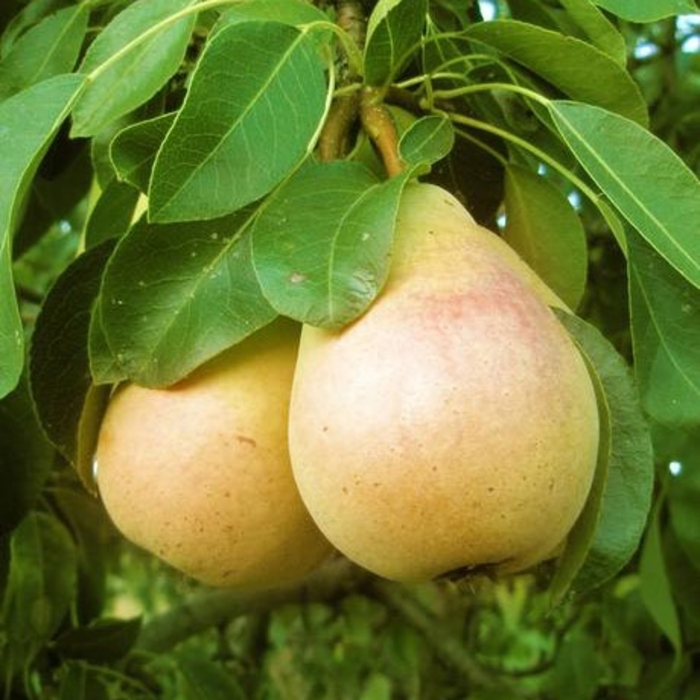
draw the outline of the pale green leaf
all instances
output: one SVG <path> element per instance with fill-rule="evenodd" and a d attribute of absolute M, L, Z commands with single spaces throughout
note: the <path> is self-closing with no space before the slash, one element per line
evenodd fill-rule
<path fill-rule="evenodd" d="M 597 329 L 574 316 L 557 312 L 559 317 L 572 334 L 594 371 L 604 392 L 610 428 L 608 445 L 605 431 L 602 447 L 610 452 L 605 483 L 601 495 L 600 483 L 595 484 L 592 499 L 600 498 L 599 505 L 594 502 L 587 505 L 572 534 L 574 550 L 564 555 L 579 561 L 579 568 L 575 575 L 569 570 L 570 590 L 578 596 L 612 578 L 627 564 L 638 548 L 648 518 L 654 481 L 653 453 L 649 429 L 645 421 L 630 371 L 623 359 Z M 560 586 L 559 596 L 566 590 L 566 586 Z M 597 520 L 595 530 L 590 526 Z"/>
<path fill-rule="evenodd" d="M 436 115 L 424 117 L 412 122 L 401 138 L 399 144 L 399 153 L 402 160 L 409 165 L 430 164 L 437 162 L 449 154 L 454 145 L 455 135 L 451 122 L 445 117 Z"/>
<path fill-rule="evenodd" d="M 533 25 L 511 20 L 497 20 L 473 25 L 465 32 L 468 39 L 492 46 L 550 83 L 572 99 L 599 106 L 622 115 L 644 126 L 648 123 L 646 104 L 639 88 L 627 71 L 605 53 L 584 41 Z"/>
<path fill-rule="evenodd" d="M 635 372 L 645 410 L 656 420 L 667 425 L 685 425 L 700 424 L 700 290 L 692 286 L 637 235 L 630 232 L 628 243 L 631 324 L 635 361 Z"/>
<path fill-rule="evenodd" d="M 505 187 L 505 202 L 507 218 L 503 237 L 570 308 L 576 309 L 584 293 L 587 274 L 587 243 L 583 225 L 564 195 L 552 184 L 529 169 L 510 163 L 506 168 Z"/>
<path fill-rule="evenodd" d="M 140 222 L 120 241 L 106 269 L 103 281 L 98 315 L 93 317 L 93 324 L 100 323 L 101 333 L 95 329 L 91 338 L 91 363 L 97 382 L 114 381 L 116 368 L 119 378 L 127 378 L 146 386 L 167 386 L 180 379 L 199 365 L 271 321 L 277 315 L 263 297 L 251 263 L 247 230 L 257 211 L 245 209 L 225 218 L 192 223 L 159 225 Z"/>
<path fill-rule="evenodd" d="M 309 324 L 324 327 L 340 327 L 360 315 L 372 301 L 386 280 L 390 248 L 399 200 L 405 180 L 404 175 L 381 183 L 359 163 L 336 161 L 328 163 L 310 163 L 280 188 L 258 218 L 253 229 L 253 252 L 255 268 L 266 297 L 280 313 Z"/>
<path fill-rule="evenodd" d="M 195 12 L 185 12 L 197 0 L 137 0 L 117 15 L 97 37 L 88 50 L 80 68 L 81 73 L 91 74 L 90 84 L 74 109 L 72 132 L 73 136 L 92 136 L 113 121 L 141 105 L 153 95 L 180 66 L 195 22 Z"/>
<path fill-rule="evenodd" d="M 88 13 L 86 5 L 75 5 L 59 11 L 45 18 L 34 27 L 21 36 L 0 63 L 0 100 L 33 84 L 57 75 L 70 72 L 73 68 L 78 56 L 87 29 Z"/>
<path fill-rule="evenodd" d="M 548 105 L 554 121 L 565 140 L 588 173 L 616 208 L 657 251 L 695 286 L 700 287 L 700 238 L 696 224 L 700 219 L 700 182 L 677 155 L 664 143 L 645 129 L 627 119 L 590 105 L 554 100 Z"/>
<path fill-rule="evenodd" d="M 370 85 L 379 86 L 385 84 L 398 74 L 413 51 L 417 51 L 420 45 L 420 39 L 425 23 L 428 4 L 426 0 L 379 0 L 372 12 L 368 21 L 364 63 L 365 81 Z"/>
<path fill-rule="evenodd" d="M 312 145 L 325 112 L 327 93 L 323 62 L 306 34 L 281 23 L 252 21 L 229 26 L 219 31 L 208 45 L 193 76 L 185 102 L 164 142 L 155 162 L 151 180 L 149 214 L 153 221 L 163 222 L 214 218 L 234 211 L 268 193 L 303 159 Z"/>
<path fill-rule="evenodd" d="M 694 0 L 595 0 L 596 5 L 623 19 L 634 22 L 651 22 L 676 15 L 697 13 L 698 9 Z"/>
<path fill-rule="evenodd" d="M 0 103 L 0 151 L 3 160 L 0 170 L 0 397 L 5 395 L 17 384 L 23 364 L 24 346 L 22 325 L 15 296 L 11 265 L 11 238 L 18 223 L 19 214 L 29 186 L 40 160 L 56 132 L 70 110 L 84 83 L 84 77 L 76 75 L 59 75 L 42 82 Z"/>

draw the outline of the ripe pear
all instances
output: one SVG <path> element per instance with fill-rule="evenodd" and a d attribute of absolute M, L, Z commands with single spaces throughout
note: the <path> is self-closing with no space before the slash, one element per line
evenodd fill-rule
<path fill-rule="evenodd" d="M 319 565 L 332 549 L 313 523 L 300 498 L 292 476 L 287 445 L 288 408 L 299 337 L 299 325 L 279 319 L 206 364 L 175 386 L 160 390 L 129 384 L 118 390 L 109 405 L 99 433 L 96 458 L 99 493 L 114 524 L 127 538 L 194 578 L 211 585 L 258 589 L 293 583 Z"/>
<path fill-rule="evenodd" d="M 453 196 L 435 185 L 412 183 L 406 188 L 399 210 L 393 254 L 386 286 L 364 316 L 337 332 L 307 326 L 303 329 L 290 410 L 290 449 L 294 474 L 306 507 L 324 534 L 340 552 L 375 574 L 398 581 L 420 581 L 483 567 L 497 574 L 523 570 L 547 558 L 565 538 L 584 505 L 593 477 L 598 449 L 599 425 L 595 392 L 583 358 L 549 306 L 562 303 L 496 234 L 479 226 Z"/>

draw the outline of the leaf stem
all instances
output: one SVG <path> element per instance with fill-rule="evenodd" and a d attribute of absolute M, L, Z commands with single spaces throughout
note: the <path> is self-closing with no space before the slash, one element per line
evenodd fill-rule
<path fill-rule="evenodd" d="M 405 169 L 405 165 L 400 159 L 398 146 L 399 138 L 395 123 L 389 111 L 383 101 L 384 96 L 383 91 L 373 88 L 365 87 L 362 92 L 360 103 L 360 118 L 364 129 L 378 150 L 382 158 L 385 169 L 389 177 L 397 175 Z"/>

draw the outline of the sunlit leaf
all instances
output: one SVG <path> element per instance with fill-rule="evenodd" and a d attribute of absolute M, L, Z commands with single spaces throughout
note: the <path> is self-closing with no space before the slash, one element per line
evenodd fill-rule
<path fill-rule="evenodd" d="M 161 222 L 214 218 L 235 211 L 269 192 L 303 159 L 312 144 L 325 110 L 327 89 L 323 62 L 307 34 L 282 23 L 250 21 L 225 27 L 209 42 L 195 72 L 185 101 L 156 158 L 149 191 L 151 220 Z"/>
<path fill-rule="evenodd" d="M 368 84 L 378 86 L 383 84 L 397 74 L 410 56 L 411 50 L 415 51 L 419 48 L 421 34 L 425 22 L 428 4 L 426 0 L 379 0 L 372 12 L 368 21 L 364 63 L 365 79 Z"/>
<path fill-rule="evenodd" d="M 510 163 L 506 168 L 505 189 L 505 202 L 507 218 L 503 237 L 561 298 L 571 309 L 576 309 L 585 289 L 587 270 L 587 242 L 583 225 L 564 195 L 552 184 L 529 169 Z"/>
<path fill-rule="evenodd" d="M 0 152 L 3 156 L 0 171 L 0 397 L 6 395 L 17 383 L 23 366 L 24 354 L 23 330 L 15 295 L 11 266 L 11 238 L 18 223 L 18 216 L 30 182 L 47 147 L 72 106 L 84 82 L 84 78 L 77 75 L 60 75 L 42 82 L 0 103 Z"/>
<path fill-rule="evenodd" d="M 695 286 L 700 288 L 700 237 L 697 230 L 697 223 L 700 219 L 700 182 L 677 155 L 663 142 L 641 127 L 627 119 L 590 105 L 553 100 L 549 106 L 553 118 L 562 135 L 583 166 L 612 203 L 648 242 Z"/>
<path fill-rule="evenodd" d="M 700 424 L 700 290 L 692 286 L 635 233 L 628 235 L 631 323 L 635 360 L 635 372 L 645 410 L 656 420 L 667 425 L 687 425 Z"/>
<path fill-rule="evenodd" d="M 328 20 L 327 15 L 306 0 L 245 0 L 234 5 L 223 13 L 214 28 L 214 32 L 218 31 L 227 25 L 254 20 L 263 20 L 279 22 L 294 26 Z"/>
<path fill-rule="evenodd" d="M 177 224 L 151 224 L 141 221 L 120 241 L 106 269 L 101 292 L 99 314 L 93 316 L 93 324 L 99 323 L 102 331 L 91 336 L 91 365 L 98 381 L 115 381 L 115 363 L 121 377 L 149 386 L 165 386 L 177 381 L 199 365 L 269 322 L 277 315 L 264 298 L 252 266 L 248 241 L 248 228 L 256 210 L 244 209 L 231 216 L 209 221 Z"/>
<path fill-rule="evenodd" d="M 625 66 L 627 58 L 627 45 L 624 37 L 611 21 L 589 0 L 561 0 L 561 4 L 566 13 L 566 17 L 577 25 L 591 43 L 607 54 L 621 66 Z"/>
<path fill-rule="evenodd" d="M 343 326 L 364 311 L 384 284 L 388 270 L 388 259 L 400 195 L 405 181 L 403 176 L 381 183 L 359 163 L 337 161 L 329 163 L 310 163 L 277 191 L 254 225 L 253 234 L 254 265 L 265 295 L 280 313 L 310 324 L 325 327 Z"/>
<path fill-rule="evenodd" d="M 492 46 L 549 82 L 572 99 L 599 106 L 622 115 L 644 126 L 648 123 L 646 104 L 639 88 L 627 71 L 606 54 L 584 41 L 533 25 L 513 20 L 498 20 L 475 24 L 467 30 L 466 35 L 469 39 Z"/>
<path fill-rule="evenodd" d="M 138 0 L 129 5 L 109 23 L 90 46 L 79 69 L 82 74 L 96 73 L 76 106 L 73 115 L 72 136 L 92 136 L 119 117 L 133 110 L 152 96 L 178 68 L 184 55 L 195 22 L 195 12 L 181 12 L 194 4 L 196 0 Z M 109 61 L 107 69 L 100 68 Z"/>

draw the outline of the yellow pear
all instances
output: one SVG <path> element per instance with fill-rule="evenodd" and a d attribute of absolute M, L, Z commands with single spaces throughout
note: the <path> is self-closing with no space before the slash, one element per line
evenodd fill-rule
<path fill-rule="evenodd" d="M 189 575 L 211 585 L 258 589 L 291 583 L 303 577 L 327 556 L 331 548 L 311 520 L 299 496 L 292 476 L 287 445 L 288 408 L 299 337 L 299 325 L 280 319 L 196 370 L 192 375 L 169 389 L 155 390 L 131 384 L 119 389 L 110 403 L 100 430 L 96 455 L 97 477 L 100 496 L 115 525 L 127 538 Z"/>
<path fill-rule="evenodd" d="M 549 306 L 562 303 L 497 235 L 477 225 L 453 195 L 433 185 L 413 183 L 406 188 L 399 211 L 390 275 L 383 291 L 363 317 L 337 332 L 305 326 L 302 335 L 290 411 L 290 448 L 293 471 L 304 502 L 323 533 L 345 556 L 382 577 L 403 581 L 423 580 L 484 567 L 498 574 L 523 570 L 549 557 L 566 536 L 584 505 L 593 478 L 598 448 L 598 414 L 593 386 L 581 355 Z"/>

